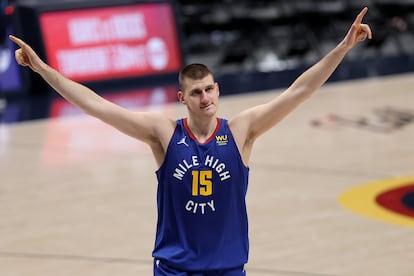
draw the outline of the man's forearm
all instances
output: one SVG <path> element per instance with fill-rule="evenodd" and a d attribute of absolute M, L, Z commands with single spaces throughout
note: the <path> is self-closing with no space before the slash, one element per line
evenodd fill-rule
<path fill-rule="evenodd" d="M 85 113 L 92 114 L 97 102 L 102 98 L 85 86 L 81 84 L 75 82 L 65 77 L 59 72 L 48 65 L 44 63 L 38 72 L 47 83 L 57 92 L 68 101 L 75 105 L 84 111 Z"/>
<path fill-rule="evenodd" d="M 316 90 L 322 86 L 329 78 L 344 58 L 348 51 L 348 50 L 342 41 L 332 50 L 318 62 L 306 71 L 300 76 L 296 80 L 291 87 L 294 91 L 297 88 L 304 93 L 309 94 L 309 96 Z"/>

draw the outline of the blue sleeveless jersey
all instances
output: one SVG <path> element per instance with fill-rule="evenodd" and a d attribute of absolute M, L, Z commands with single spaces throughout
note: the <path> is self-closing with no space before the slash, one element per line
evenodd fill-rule
<path fill-rule="evenodd" d="M 213 270 L 240 266 L 247 263 L 249 246 L 248 239 L 248 225 L 245 198 L 247 190 L 249 169 L 244 165 L 226 119 L 217 119 L 216 131 L 204 144 L 199 143 L 189 129 L 185 119 L 178 120 L 176 128 L 169 144 L 163 164 L 157 172 L 158 185 L 157 198 L 158 219 L 155 246 L 152 257 L 162 260 L 172 267 L 188 271 Z"/>

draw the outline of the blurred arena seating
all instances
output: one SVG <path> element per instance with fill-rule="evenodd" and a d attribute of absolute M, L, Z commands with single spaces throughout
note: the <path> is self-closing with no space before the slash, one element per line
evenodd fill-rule
<path fill-rule="evenodd" d="M 296 1 L 280 0 L 261 0 L 257 1 L 241 0 L 179 0 L 188 56 L 191 61 L 202 61 L 210 65 L 215 71 L 224 73 L 246 71 L 257 71 L 261 72 L 286 70 L 294 68 L 301 64 L 312 64 L 333 47 L 345 34 L 357 13 L 366 5 L 370 8 L 365 20 L 371 25 L 374 33 L 374 39 L 351 53 L 347 58 L 351 59 L 378 58 L 385 56 L 396 56 L 402 54 L 412 55 L 414 51 L 413 45 L 414 41 L 414 1 L 382 0 L 375 1 L 327 0 L 323 1 L 309 0 Z"/>
<path fill-rule="evenodd" d="M 299 1 L 281 0 L 175 0 L 177 11 L 177 20 L 182 29 L 182 45 L 187 62 L 202 62 L 207 64 L 218 74 L 249 72 L 265 72 L 282 71 L 312 64 L 338 43 L 345 34 L 358 12 L 366 5 L 370 8 L 365 20 L 373 27 L 374 39 L 348 54 L 347 59 L 379 58 L 402 55 L 414 55 L 414 33 L 414 0 L 364 0 L 360 1 L 344 0 L 303 0 Z M 57 4 L 54 0 L 16 0 L 16 4 L 26 3 Z M 58 1 L 63 5 L 78 2 L 86 2 L 81 0 Z M 146 0 L 130 2 L 155 2 Z"/>

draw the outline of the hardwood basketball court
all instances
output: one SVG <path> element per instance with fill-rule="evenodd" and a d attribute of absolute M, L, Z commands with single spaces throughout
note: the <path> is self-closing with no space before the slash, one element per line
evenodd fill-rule
<path fill-rule="evenodd" d="M 272 275 L 377 275 L 414 275 L 414 217 L 405 217 L 406 224 L 395 223 L 357 213 L 343 206 L 339 199 L 346 191 L 365 184 L 390 180 L 407 179 L 414 183 L 414 122 L 401 116 L 414 111 L 414 74 L 401 75 L 327 84 L 311 99 L 290 115 L 280 124 L 258 140 L 252 153 L 248 199 L 251 249 L 247 272 L 249 276 Z M 76 116 L 64 118 L 34 121 L 0 126 L 0 276 L 79 276 L 152 275 L 151 253 L 154 241 L 156 216 L 156 166 L 149 150 L 146 146 L 87 116 Z M 279 90 L 221 97 L 220 116 L 229 117 L 248 107 L 265 102 L 278 94 Z M 185 107 L 175 103 L 166 105 L 146 107 L 153 111 L 177 118 L 185 115 Z M 382 114 L 400 115 L 401 125 L 392 127 Z M 369 199 L 360 205 L 370 204 Z"/>

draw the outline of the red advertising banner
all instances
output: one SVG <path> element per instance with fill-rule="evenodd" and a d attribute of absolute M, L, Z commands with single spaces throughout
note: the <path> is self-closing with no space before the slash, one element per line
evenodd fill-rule
<path fill-rule="evenodd" d="M 94 81 L 144 76 L 178 71 L 182 65 L 182 60 L 173 8 L 169 3 L 142 3 L 126 6 L 119 6 L 72 10 L 44 12 L 40 16 L 40 24 L 48 63 L 67 77 L 76 81 Z"/>

